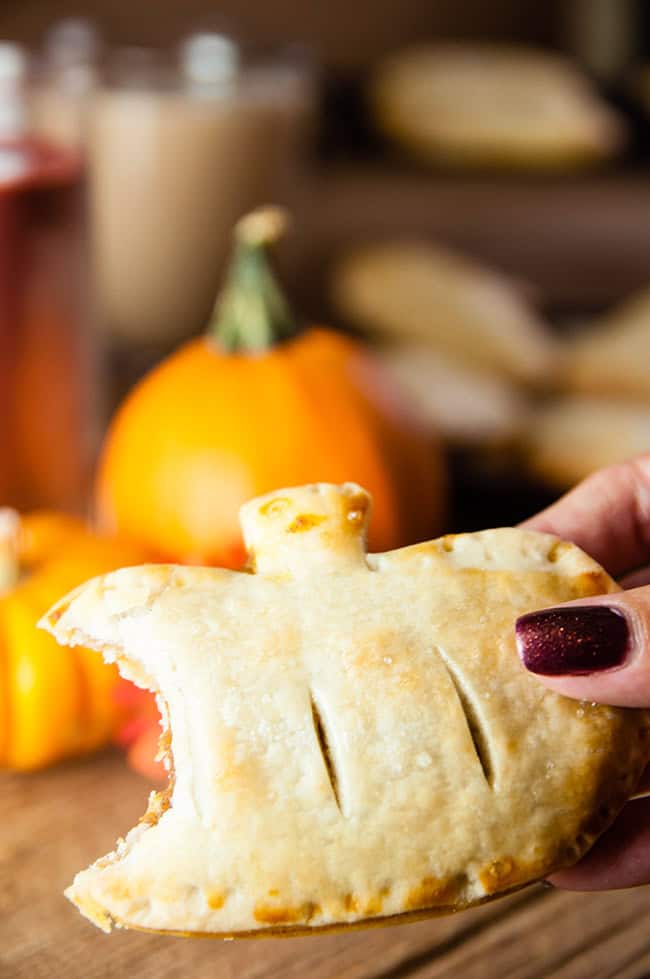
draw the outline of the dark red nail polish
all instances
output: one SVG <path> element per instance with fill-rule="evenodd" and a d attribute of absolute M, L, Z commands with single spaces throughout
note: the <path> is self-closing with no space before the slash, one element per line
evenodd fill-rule
<path fill-rule="evenodd" d="M 607 670 L 621 665 L 626 657 L 629 645 L 629 629 L 624 615 L 616 609 L 606 606 L 593 605 L 555 608 L 530 613 L 519 618 L 516 624 L 517 645 L 524 665 L 531 672 L 542 675 L 583 675 Z"/>

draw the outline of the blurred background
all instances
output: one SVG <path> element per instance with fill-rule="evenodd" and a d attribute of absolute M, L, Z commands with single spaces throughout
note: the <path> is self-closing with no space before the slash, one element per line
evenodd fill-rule
<path fill-rule="evenodd" d="M 642 0 L 569 0 L 561 3 L 393 0 L 297 6 L 284 0 L 146 5 L 96 1 L 85 3 L 83 20 L 75 3 L 6 0 L 0 12 L 0 106 L 0 447 L 4 446 L 1 498 L 16 506 L 86 507 L 93 460 L 114 410 L 144 372 L 205 327 L 224 271 L 234 221 L 257 204 L 273 201 L 291 208 L 293 230 L 277 256 L 287 294 L 305 322 L 327 323 L 371 345 L 432 437 L 442 442 L 450 488 L 445 530 L 515 522 L 599 465 L 650 446 L 650 300 L 642 292 L 650 283 L 650 19 Z"/>
<path fill-rule="evenodd" d="M 447 532 L 518 523 L 599 467 L 650 449 L 650 7 L 642 0 L 364 0 L 301 4 L 290 0 L 157 0 L 156 4 L 118 0 L 2 0 L 0 21 L 0 766 L 22 773 L 69 761 L 33 779 L 3 774 L 9 797 L 2 894 L 11 975 L 33 976 L 43 954 L 53 975 L 88 976 L 85 926 L 73 922 L 58 894 L 78 868 L 104 850 L 142 808 L 142 784 L 116 752 L 86 763 L 72 760 L 115 742 L 149 782 L 165 781 L 157 704 L 86 648 L 62 649 L 35 624 L 53 602 L 88 578 L 128 564 L 159 559 L 240 567 L 245 558 L 236 514 L 242 501 L 281 486 L 354 479 L 373 492 L 374 506 L 369 546 L 381 551 Z M 629 924 L 647 956 L 647 932 L 636 895 L 631 914 L 617 893 L 586 912 L 576 899 L 546 927 L 524 926 L 551 955 L 598 928 L 627 954 Z M 358 975 L 409 975 L 376 945 L 376 964 L 366 965 L 370 938 L 362 934 Z M 474 960 L 481 971 L 500 949 L 529 949 L 515 929 Z M 407 957 L 417 934 L 426 947 L 449 926 L 434 921 L 396 943 Z M 205 956 L 203 975 L 214 975 L 213 950 L 169 951 L 167 975 L 178 975 L 178 955 Z M 236 225 L 245 214 L 268 203 L 283 206 L 291 218 L 268 210 Z M 132 938 L 137 955 L 155 971 L 162 962 Z M 281 974 L 300 974 L 291 948 Z M 342 935 L 323 948 L 350 948 Z M 442 943 L 461 951 L 462 938 Z"/>

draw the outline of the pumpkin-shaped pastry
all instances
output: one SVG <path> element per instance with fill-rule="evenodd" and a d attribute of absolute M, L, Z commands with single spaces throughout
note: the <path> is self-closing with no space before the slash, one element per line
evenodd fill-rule
<path fill-rule="evenodd" d="M 106 666 L 96 652 L 81 646 L 74 650 L 62 649 L 35 625 L 40 617 L 55 599 L 90 576 L 143 560 L 143 552 L 122 541 L 96 536 L 77 518 L 45 511 L 19 516 L 14 510 L 0 510 L 0 766 L 26 771 L 97 749 L 111 738 L 119 718 L 119 707 L 112 694 L 119 679 L 114 667 Z"/>
<path fill-rule="evenodd" d="M 495 372 L 481 371 L 425 344 L 408 342 L 384 346 L 377 352 L 388 374 L 392 376 L 409 395 L 417 409 L 420 418 L 439 432 L 450 445 L 472 448 L 506 447 L 514 443 L 524 430 L 530 407 L 526 396 L 517 386 Z"/>
<path fill-rule="evenodd" d="M 421 160 L 442 165 L 536 170 L 573 169 L 606 159 L 621 149 L 624 141 L 624 125 L 618 115 L 599 96 L 579 69 L 559 54 L 509 45 L 449 42 L 415 47 L 394 53 L 380 63 L 370 85 L 370 101 L 379 126 L 390 137 Z"/>
<path fill-rule="evenodd" d="M 398 240 L 361 245 L 346 251 L 336 264 L 332 279 L 332 295 L 335 304 L 344 318 L 379 338 L 399 343 L 415 342 L 466 367 L 486 373 L 488 377 L 503 378 L 534 386 L 547 385 L 554 377 L 556 346 L 550 330 L 529 303 L 519 287 L 503 274 L 441 245 L 422 241 Z"/>
<path fill-rule="evenodd" d="M 564 397 L 539 405 L 527 416 L 522 435 L 522 454 L 531 472 L 549 485 L 561 490 L 576 484 L 591 473 L 650 451 L 650 403 L 575 395 Z"/>
<path fill-rule="evenodd" d="M 383 554 L 366 554 L 365 533 L 370 497 L 357 485 L 321 484 L 279 491 L 248 503 L 241 513 L 250 566 L 247 573 L 195 567 L 151 566 L 119 571 L 87 583 L 59 603 L 44 619 L 46 627 L 64 644 L 90 643 L 129 676 L 157 692 L 169 730 L 168 762 L 175 775 L 166 794 L 153 794 L 148 814 L 109 855 L 78 875 L 67 894 L 85 915 L 107 931 L 112 924 L 170 932 L 230 936 L 299 932 L 452 911 L 499 896 L 576 861 L 610 822 L 636 786 L 648 754 L 648 713 L 570 701 L 543 687 L 519 662 L 514 641 L 514 618 L 543 606 L 617 588 L 611 578 L 578 548 L 550 536 L 511 528 L 450 537 Z"/>
<path fill-rule="evenodd" d="M 590 323 L 575 337 L 564 342 L 561 375 L 566 387 L 581 394 L 624 400 L 641 404 L 650 404 L 650 289 L 646 288 Z"/>

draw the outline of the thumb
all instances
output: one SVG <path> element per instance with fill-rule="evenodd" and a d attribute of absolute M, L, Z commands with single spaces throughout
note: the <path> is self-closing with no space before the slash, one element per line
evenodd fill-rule
<path fill-rule="evenodd" d="M 650 585 L 632 590 L 570 603 L 522 616 L 516 623 L 517 646 L 524 666 L 552 690 L 569 697 L 620 706 L 635 707 L 650 707 Z"/>

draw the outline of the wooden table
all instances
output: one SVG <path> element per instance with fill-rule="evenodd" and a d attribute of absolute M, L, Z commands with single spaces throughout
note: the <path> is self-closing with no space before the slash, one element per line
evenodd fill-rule
<path fill-rule="evenodd" d="M 0 775 L 0 979 L 232 979 L 444 979 L 536 979 L 547 975 L 556 979 L 640 979 L 650 975 L 650 888 L 590 895 L 577 895 L 535 887 L 472 912 L 410 925 L 309 938 L 232 942 L 177 939 L 117 930 L 108 937 L 89 925 L 60 894 L 76 870 L 112 848 L 115 838 L 126 831 L 144 810 L 148 785 L 126 769 L 121 756 L 109 755 L 32 776 Z"/>

